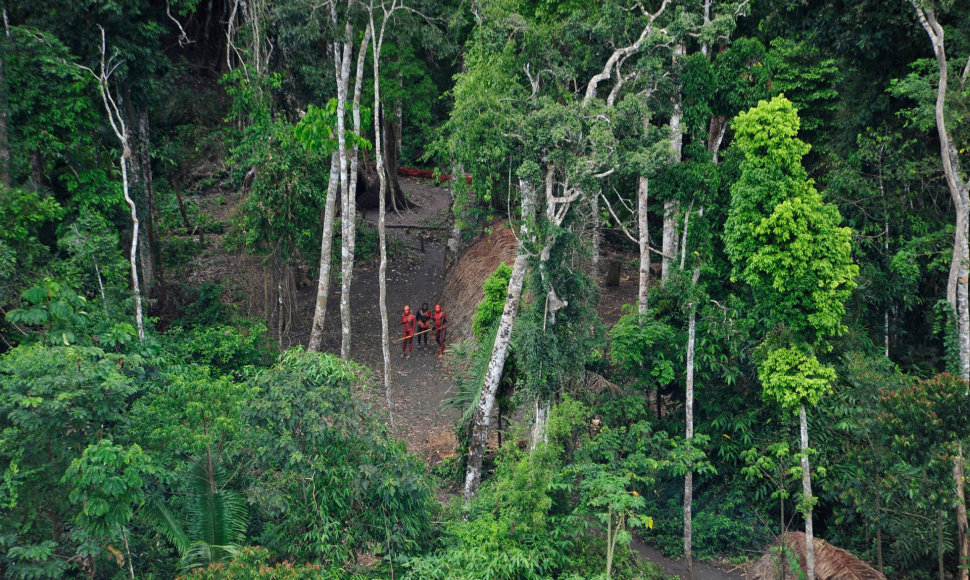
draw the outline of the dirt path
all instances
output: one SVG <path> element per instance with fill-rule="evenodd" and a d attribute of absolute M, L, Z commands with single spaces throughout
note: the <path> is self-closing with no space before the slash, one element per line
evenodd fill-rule
<path fill-rule="evenodd" d="M 417 337 L 410 358 L 401 358 L 402 343 L 391 343 L 391 395 L 396 434 L 407 441 L 408 450 L 423 456 L 432 464 L 451 454 L 455 444 L 453 430 L 458 411 L 441 407 L 452 389 L 451 354 L 438 359 L 433 332 L 429 332 L 427 349 L 422 349 Z M 433 309 L 439 298 L 443 283 L 444 231 L 402 228 L 388 228 L 388 244 L 395 248 L 395 257 L 387 267 L 387 305 L 391 340 L 401 337 L 400 315 L 405 304 L 415 313 L 425 301 Z M 375 383 L 382 384 L 383 362 L 381 347 L 381 323 L 378 302 L 379 293 L 378 270 L 376 265 L 358 269 L 352 284 L 353 330 L 352 359 L 369 367 L 375 373 Z M 387 213 L 386 224 L 392 226 L 441 226 L 447 218 L 449 199 L 447 190 L 417 179 L 402 179 L 402 185 L 417 207 L 399 214 Z M 365 213 L 365 219 L 377 225 L 377 211 Z M 374 400 L 383 408 L 387 407 L 382 395 Z"/>
<path fill-rule="evenodd" d="M 665 574 L 672 578 L 685 578 L 685 563 L 683 559 L 675 560 L 665 557 L 660 550 L 635 538 L 630 547 L 639 554 L 642 559 L 654 562 L 662 568 Z M 693 580 L 741 580 L 744 576 L 743 570 L 739 567 L 727 568 L 710 563 L 704 563 L 694 562 Z"/>

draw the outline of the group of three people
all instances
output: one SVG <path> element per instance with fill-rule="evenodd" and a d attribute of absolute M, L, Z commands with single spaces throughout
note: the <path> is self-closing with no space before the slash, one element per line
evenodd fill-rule
<path fill-rule="evenodd" d="M 417 336 L 419 349 L 428 349 L 428 335 L 432 330 L 429 325 L 434 324 L 435 340 L 439 347 L 439 358 L 443 357 L 445 348 L 448 319 L 440 304 L 435 306 L 433 312 L 429 311 L 427 303 L 423 303 L 421 308 L 416 315 L 411 313 L 409 306 L 405 305 L 401 319 L 403 329 L 402 358 L 410 358 L 413 347 L 414 336 Z"/>

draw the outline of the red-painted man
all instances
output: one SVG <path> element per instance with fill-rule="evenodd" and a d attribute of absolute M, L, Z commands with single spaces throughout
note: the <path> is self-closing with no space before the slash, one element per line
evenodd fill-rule
<path fill-rule="evenodd" d="M 409 306 L 405 306 L 400 321 L 403 326 L 402 358 L 406 357 L 410 358 L 413 347 L 413 340 L 416 321 L 416 317 L 412 314 L 411 314 Z"/>
<path fill-rule="evenodd" d="M 440 350 L 438 357 L 442 358 L 445 349 L 448 320 L 446 315 L 439 303 L 435 308 L 433 317 L 436 335 L 436 341 L 439 346 Z"/>

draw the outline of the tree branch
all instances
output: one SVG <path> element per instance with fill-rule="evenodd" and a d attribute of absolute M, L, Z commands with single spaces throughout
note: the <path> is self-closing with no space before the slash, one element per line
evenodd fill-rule
<path fill-rule="evenodd" d="M 664 0 L 658 11 L 653 14 L 648 15 L 648 21 L 637 40 L 629 46 L 617 49 L 613 53 L 607 61 L 601 72 L 593 76 L 588 84 L 583 101 L 584 107 L 595 97 L 597 88 L 599 83 L 610 78 L 612 74 L 613 67 L 623 59 L 638 52 L 642 43 L 652 31 L 652 26 L 655 20 L 663 13 L 670 1 L 671 0 Z"/>

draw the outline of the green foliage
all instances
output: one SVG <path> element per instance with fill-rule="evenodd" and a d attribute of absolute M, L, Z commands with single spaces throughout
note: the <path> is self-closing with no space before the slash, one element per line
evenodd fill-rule
<path fill-rule="evenodd" d="M 626 312 L 610 330 L 610 344 L 612 357 L 623 375 L 631 378 L 638 389 L 645 390 L 652 384 L 663 386 L 669 384 L 674 378 L 674 370 L 670 352 L 664 347 L 669 346 L 674 336 L 674 330 L 668 325 L 655 319 L 652 314 L 642 315 L 634 311 L 629 305 L 625 305 Z"/>
<path fill-rule="evenodd" d="M 115 444 L 109 439 L 104 439 L 88 446 L 79 458 L 73 460 L 64 475 L 63 482 L 73 486 L 69 496 L 70 502 L 81 509 L 74 519 L 85 535 L 105 541 L 112 541 L 119 537 L 121 529 L 129 524 L 136 508 L 144 504 L 145 476 L 154 472 L 150 459 L 137 444 L 126 448 Z"/>
<path fill-rule="evenodd" d="M 294 137 L 310 151 L 319 152 L 326 157 L 336 151 L 338 147 L 337 137 L 334 133 L 336 128 L 337 117 L 336 113 L 337 99 L 331 99 L 324 108 L 309 105 L 306 113 L 297 124 L 294 130 Z M 365 151 L 372 149 L 372 144 L 365 138 L 354 133 L 352 128 L 345 131 L 345 136 L 348 148 L 356 146 Z M 361 133 L 366 132 L 370 125 L 371 116 L 366 108 L 361 107 Z M 352 103 L 346 103 L 347 113 L 351 112 Z"/>
<path fill-rule="evenodd" d="M 619 482 L 604 469 L 596 473 L 592 465 L 568 466 L 569 451 L 585 444 L 582 432 L 588 418 L 588 409 L 567 397 L 562 404 L 553 407 L 547 429 L 548 443 L 540 443 L 527 454 L 510 441 L 498 451 L 494 476 L 485 483 L 476 499 L 457 510 L 446 525 L 439 550 L 432 554 L 413 558 L 407 563 L 409 570 L 405 578 L 453 579 L 462 578 L 493 579 L 503 578 L 540 579 L 589 577 L 593 569 L 605 569 L 605 544 L 586 533 L 590 519 L 601 513 L 608 519 L 613 507 L 629 516 L 639 499 L 626 488 L 629 476 L 620 475 Z M 636 574 L 623 543 L 615 539 L 619 555 L 617 577 L 630 578 Z M 619 515 L 614 511 L 611 521 L 615 524 Z M 591 480 L 584 484 L 586 473 Z"/>
<path fill-rule="evenodd" d="M 89 297 L 97 297 L 92 302 L 103 297 L 108 303 L 102 305 L 104 310 L 108 310 L 113 314 L 122 312 L 121 308 L 128 297 L 128 278 L 130 274 L 130 267 L 121 252 L 119 234 L 104 216 L 92 210 L 80 212 L 75 221 L 62 224 L 58 231 L 59 237 L 58 243 L 62 251 L 67 252 L 71 256 L 60 264 L 67 279 L 76 280 L 79 292 Z"/>
<path fill-rule="evenodd" d="M 0 49 L 3 53 L 5 102 L 13 183 L 25 183 L 32 179 L 32 168 L 27 160 L 33 153 L 42 164 L 44 173 L 61 181 L 69 189 L 84 197 L 103 195 L 82 186 L 85 180 L 92 177 L 92 168 L 81 166 L 81 172 L 71 170 L 62 163 L 80 159 L 88 160 L 93 151 L 98 118 L 96 101 L 87 97 L 95 79 L 73 64 L 76 58 L 60 39 L 49 31 L 23 26 L 8 26 Z M 109 207 L 121 204 L 123 200 L 118 199 L 103 205 Z"/>
<path fill-rule="evenodd" d="M 163 265 L 170 268 L 188 263 L 196 256 L 204 251 L 205 246 L 199 242 L 190 238 L 182 238 L 174 237 L 167 240 L 163 243 L 162 252 L 164 259 Z"/>
<path fill-rule="evenodd" d="M 46 224 L 60 219 L 64 213 L 62 208 L 53 197 L 43 196 L 40 192 L 15 188 L 13 189 L 0 189 L 0 304 L 6 305 L 16 300 L 18 293 L 33 280 L 43 268 L 49 259 L 50 249 L 38 239 L 40 231 Z"/>
<path fill-rule="evenodd" d="M 32 345 L 14 348 L 0 358 L 0 467 L 3 471 L 0 489 L 0 526 L 9 536 L 4 540 L 8 550 L 2 561 L 14 569 L 51 569 L 50 552 L 41 548 L 46 545 L 53 549 L 54 558 L 66 560 L 82 550 L 79 540 L 61 527 L 77 517 L 82 524 L 95 527 L 124 521 L 132 503 L 138 503 L 137 480 L 148 461 L 131 448 L 124 452 L 101 440 L 112 437 L 126 421 L 129 405 L 145 375 L 144 361 L 136 356 L 110 355 L 97 348 L 70 346 L 48 347 Z M 112 470 L 121 476 L 124 486 L 93 490 L 84 473 L 69 481 L 63 477 L 75 460 L 79 469 L 86 465 L 110 479 Z M 80 493 L 94 493 L 109 503 L 82 515 L 69 500 L 72 491 L 80 485 L 85 488 Z M 118 464 L 129 451 L 132 459 L 131 472 Z M 40 544 L 55 538 L 55 545 Z M 84 451 L 93 445 L 92 449 L 85 458 Z"/>
<path fill-rule="evenodd" d="M 945 449 L 952 451 L 957 443 L 964 441 L 970 433 L 965 419 L 970 411 L 970 400 L 967 396 L 967 382 L 956 376 L 943 374 L 922 381 L 913 381 L 909 387 L 885 393 L 881 401 L 887 411 L 887 426 L 897 434 L 895 444 L 907 453 L 922 454 L 929 450 L 938 451 Z"/>
<path fill-rule="evenodd" d="M 642 527 L 653 528 L 653 518 L 640 516 L 644 506 L 644 500 L 636 490 L 630 491 L 631 479 L 629 475 L 619 475 L 606 470 L 601 466 L 593 465 L 583 470 L 583 476 L 580 486 L 580 490 L 584 509 L 595 517 L 599 524 L 600 531 L 606 533 L 606 577 L 611 578 L 613 557 L 616 546 L 628 546 L 633 539 L 630 530 Z"/>
<path fill-rule="evenodd" d="M 257 498 L 263 525 L 259 540 L 274 553 L 297 561 L 310 560 L 340 566 L 355 552 L 376 544 L 390 557 L 416 549 L 428 539 L 431 495 L 430 488 L 418 462 L 406 453 L 352 391 L 359 382 L 360 368 L 333 357 L 294 350 L 285 352 L 275 366 L 255 374 L 249 385 L 257 390 L 243 414 L 251 429 L 247 438 L 254 457 L 252 495 Z"/>
<path fill-rule="evenodd" d="M 769 97 L 769 91 L 771 70 L 765 64 L 766 51 L 764 46 L 757 38 L 743 37 L 733 41 L 728 49 L 715 57 L 714 72 L 718 89 L 715 94 L 712 106 L 713 113 L 727 117 L 731 117 Z"/>
<path fill-rule="evenodd" d="M 187 289 L 186 298 L 189 303 L 182 310 L 183 315 L 179 321 L 180 325 L 187 328 L 203 327 L 231 323 L 232 308 L 222 302 L 223 287 L 218 284 L 204 283 L 198 286 Z"/>
<path fill-rule="evenodd" d="M 492 325 L 500 319 L 505 303 L 509 280 L 511 276 L 511 268 L 508 264 L 500 263 L 496 270 L 483 283 L 484 299 L 478 303 L 472 321 L 472 328 L 475 336 L 481 339 L 487 334 Z"/>
<path fill-rule="evenodd" d="M 222 374 L 240 375 L 245 374 L 247 366 L 265 366 L 272 358 L 271 347 L 266 336 L 267 329 L 263 324 L 237 319 L 235 325 L 225 324 L 202 325 L 186 330 L 179 327 L 170 329 L 166 334 L 167 341 L 170 345 L 170 352 L 174 360 L 208 366 Z"/>
<path fill-rule="evenodd" d="M 244 233 L 246 247 L 257 253 L 276 253 L 288 260 L 298 255 L 311 256 L 318 250 L 320 235 L 320 210 L 329 179 L 329 160 L 327 155 L 309 150 L 294 137 L 293 127 L 284 121 L 279 121 L 260 128 L 247 142 L 249 147 L 242 145 L 234 150 L 235 164 L 244 169 L 255 167 L 255 177 L 238 224 Z"/>
<path fill-rule="evenodd" d="M 187 525 L 181 524 L 161 500 L 156 498 L 143 511 L 142 516 L 148 524 L 173 544 L 180 556 L 179 567 L 182 572 L 233 559 L 245 537 L 248 517 L 245 501 L 239 493 L 228 487 L 229 478 L 222 461 L 207 449 L 206 454 L 192 458 L 192 466 L 186 477 L 187 490 L 186 513 Z"/>
<path fill-rule="evenodd" d="M 60 284 L 49 278 L 45 278 L 36 285 L 21 292 L 22 307 L 11 310 L 6 314 L 6 319 L 13 323 L 20 323 L 29 327 L 39 327 L 43 343 L 47 344 L 49 338 L 56 343 L 68 345 L 76 341 L 75 328 L 87 318 L 85 310 L 86 300 L 71 289 Z"/>
<path fill-rule="evenodd" d="M 844 304 L 854 287 L 858 268 L 851 260 L 850 230 L 838 226 L 841 218 L 836 207 L 825 204 L 802 168 L 801 161 L 809 146 L 796 138 L 799 126 L 797 113 L 791 103 L 781 96 L 737 116 L 733 124 L 736 134 L 733 147 L 743 156 L 740 179 L 732 188 L 732 203 L 725 229 L 726 250 L 733 264 L 733 276 L 745 282 L 753 291 L 756 306 L 770 333 L 789 332 L 795 344 L 787 347 L 773 339 L 759 367 L 759 375 L 767 395 L 792 410 L 804 403 L 815 404 L 828 390 L 835 373 L 820 363 L 804 344 L 810 344 L 824 352 L 832 349 L 826 339 L 843 333 Z"/>
<path fill-rule="evenodd" d="M 836 81 L 841 75 L 836 59 L 823 56 L 817 48 L 808 42 L 796 42 L 790 39 L 779 38 L 772 41 L 771 48 L 766 57 L 766 63 L 771 71 L 773 93 L 787 96 L 802 113 L 804 130 L 816 134 L 829 126 L 837 108 L 838 93 L 835 87 Z"/>
<path fill-rule="evenodd" d="M 133 439 L 142 443 L 157 462 L 170 468 L 169 475 L 159 477 L 164 482 L 180 486 L 183 482 L 175 480 L 184 469 L 185 457 L 202 457 L 209 453 L 233 457 L 241 450 L 242 436 L 246 428 L 241 416 L 250 396 L 244 384 L 233 382 L 228 376 L 214 376 L 208 367 L 170 364 L 152 382 L 145 395 L 133 404 L 130 414 L 130 433 Z"/>
<path fill-rule="evenodd" d="M 783 408 L 796 413 L 803 403 L 813 407 L 832 390 L 832 383 L 836 377 L 834 369 L 819 362 L 814 354 L 808 353 L 797 347 L 772 349 L 758 365 L 758 375 L 764 388 L 764 398 L 778 404 Z"/>

